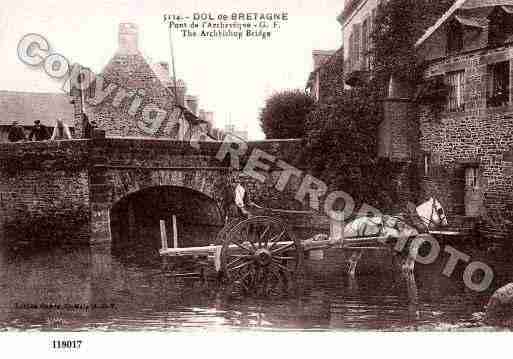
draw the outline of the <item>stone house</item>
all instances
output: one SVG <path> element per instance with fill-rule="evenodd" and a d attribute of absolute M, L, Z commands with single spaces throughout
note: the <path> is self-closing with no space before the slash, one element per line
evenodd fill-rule
<path fill-rule="evenodd" d="M 35 120 L 40 120 L 42 124 L 52 131 L 57 118 L 61 118 L 64 122 L 70 126 L 70 132 L 74 132 L 73 124 L 74 112 L 73 107 L 68 96 L 64 93 L 41 93 L 10 91 L 0 91 L 0 142 L 7 142 L 7 136 L 13 121 L 17 121 L 25 130 L 26 136 L 28 136 Z"/>
<path fill-rule="evenodd" d="M 380 125 L 378 133 L 378 155 L 404 164 L 404 173 L 398 182 L 413 201 L 417 202 L 434 195 L 443 203 L 452 224 L 460 228 L 472 225 L 477 219 L 488 218 L 513 220 L 513 187 L 511 154 L 513 123 L 513 97 L 511 86 L 513 79 L 513 0 L 457 0 L 425 33 L 416 43 L 419 65 L 424 72 L 423 81 L 413 84 L 403 84 L 391 79 L 388 94 L 384 101 L 385 118 Z M 346 85 L 356 86 L 364 73 L 372 70 L 372 64 L 364 50 L 369 48 L 368 27 L 372 28 L 379 0 L 354 0 L 348 2 L 339 19 L 344 31 Z"/>
<path fill-rule="evenodd" d="M 420 130 L 418 139 L 421 177 L 421 193 L 432 193 L 444 199 L 449 212 L 455 216 L 474 218 L 488 215 L 494 217 L 513 219 L 513 191 L 512 162 L 508 154 L 513 143 L 513 99 L 511 87 L 513 79 L 513 1 L 489 0 L 469 0 L 456 2 L 416 43 L 418 54 L 423 61 L 424 73 L 424 83 L 417 85 L 417 94 L 412 99 L 416 105 L 417 122 Z"/>
<path fill-rule="evenodd" d="M 118 49 L 99 75 L 90 80 L 87 71 L 83 72 L 85 81 L 82 89 L 77 85 L 71 87 L 70 94 L 73 99 L 75 114 L 75 123 L 79 133 L 82 132 L 81 114 L 85 113 L 89 119 L 95 121 L 98 128 L 105 131 L 108 137 L 140 137 L 185 139 L 189 136 L 197 136 L 205 140 L 209 123 L 199 117 L 198 98 L 188 94 L 184 81 L 180 80 L 174 81 L 169 72 L 169 65 L 165 62 L 152 63 L 145 58 L 138 47 L 138 26 L 131 23 L 123 23 L 119 25 L 118 42 Z"/>

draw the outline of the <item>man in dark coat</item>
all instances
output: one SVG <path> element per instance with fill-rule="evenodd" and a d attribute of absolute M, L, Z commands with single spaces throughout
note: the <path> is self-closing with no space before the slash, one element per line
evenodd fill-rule
<path fill-rule="evenodd" d="M 11 142 L 15 142 L 27 140 L 26 139 L 25 133 L 23 127 L 19 125 L 17 121 L 13 121 L 13 122 L 8 134 L 8 140 Z"/>
<path fill-rule="evenodd" d="M 29 140 L 42 141 L 49 139 L 50 135 L 47 129 L 44 125 L 41 125 L 40 120 L 36 120 L 29 135 Z"/>

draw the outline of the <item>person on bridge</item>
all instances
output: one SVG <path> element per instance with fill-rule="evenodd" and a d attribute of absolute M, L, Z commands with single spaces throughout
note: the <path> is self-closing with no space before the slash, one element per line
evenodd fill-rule
<path fill-rule="evenodd" d="M 65 140 L 72 139 L 71 133 L 68 126 L 64 123 L 62 119 L 57 119 L 54 128 L 52 136 L 50 140 Z"/>
<path fill-rule="evenodd" d="M 47 129 L 43 124 L 42 126 L 40 120 L 35 120 L 31 131 L 29 135 L 29 141 L 35 140 L 36 141 L 42 141 L 46 140 L 50 137 Z"/>
<path fill-rule="evenodd" d="M 95 121 L 90 121 L 86 114 L 84 112 L 82 115 L 83 134 L 83 138 L 91 139 L 92 137 L 93 139 L 94 131 L 96 129 L 97 125 Z"/>
<path fill-rule="evenodd" d="M 13 121 L 13 122 L 9 131 L 8 136 L 8 140 L 11 142 L 15 142 L 22 141 L 26 140 L 26 136 L 23 127 L 19 125 L 17 121 Z"/>

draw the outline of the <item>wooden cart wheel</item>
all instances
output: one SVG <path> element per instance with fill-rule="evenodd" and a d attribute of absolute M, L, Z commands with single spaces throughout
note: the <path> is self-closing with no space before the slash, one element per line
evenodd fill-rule
<path fill-rule="evenodd" d="M 217 245 L 221 245 L 225 242 L 224 241 L 226 235 L 233 227 L 245 219 L 241 218 L 237 218 L 231 220 L 217 233 L 216 238 L 214 243 Z"/>
<path fill-rule="evenodd" d="M 259 296 L 280 295 L 289 290 L 292 285 L 296 284 L 303 270 L 303 248 L 301 242 L 293 236 L 284 222 L 278 218 L 258 216 L 243 221 L 237 224 L 226 233 L 221 252 L 221 270 L 228 283 L 237 286 L 244 294 L 253 294 Z"/>

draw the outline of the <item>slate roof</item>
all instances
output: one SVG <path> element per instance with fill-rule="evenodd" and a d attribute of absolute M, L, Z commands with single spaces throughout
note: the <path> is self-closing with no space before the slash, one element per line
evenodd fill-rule
<path fill-rule="evenodd" d="M 41 93 L 8 91 L 0 91 L 0 126 L 6 125 L 10 125 L 16 120 L 20 125 L 27 126 L 31 126 L 36 119 L 40 120 L 43 125 L 49 126 L 53 127 L 54 123 L 57 118 L 62 118 L 66 124 L 73 125 L 73 106 L 70 102 L 70 97 L 65 94 L 57 93 Z"/>

